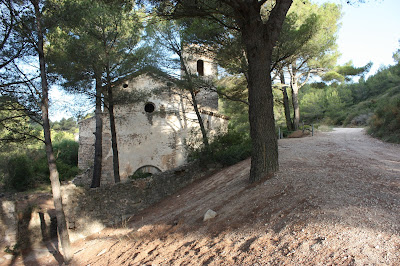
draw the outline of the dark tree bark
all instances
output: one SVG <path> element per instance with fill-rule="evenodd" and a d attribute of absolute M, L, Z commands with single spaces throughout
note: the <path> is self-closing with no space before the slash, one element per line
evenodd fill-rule
<path fill-rule="evenodd" d="M 114 103 L 113 92 L 111 84 L 111 82 L 109 74 L 109 70 L 107 70 L 107 85 L 108 107 L 110 124 L 111 136 L 112 143 L 113 159 L 113 167 L 114 179 L 115 183 L 120 183 L 119 160 L 118 148 L 117 139 L 115 122 L 114 109 Z"/>
<path fill-rule="evenodd" d="M 282 86 L 283 100 L 285 117 L 287 128 L 289 131 L 293 131 L 293 124 L 291 120 L 290 113 L 289 100 L 286 87 L 285 84 L 285 80 L 284 73 L 282 72 L 280 72 L 280 79 Z"/>
<path fill-rule="evenodd" d="M 207 134 L 206 130 L 204 126 L 204 122 L 199 111 L 197 102 L 193 87 L 191 85 L 191 88 L 189 90 L 191 95 L 192 101 L 193 106 L 199 123 L 202 135 L 203 144 L 204 144 L 206 150 L 210 149 L 209 148 L 209 143 Z"/>
<path fill-rule="evenodd" d="M 271 61 L 266 52 L 266 45 L 263 41 L 262 35 L 257 37 L 259 30 L 257 27 L 249 27 L 249 29 L 245 29 L 243 35 L 245 42 L 249 64 L 248 74 L 249 72 L 249 110 L 250 132 L 252 143 L 252 156 L 250 174 L 250 181 L 253 182 L 259 180 L 270 173 L 277 171 L 279 167 L 278 160 L 277 140 L 275 132 L 275 123 L 273 109 L 273 101 L 272 90 L 268 90 L 271 86 L 271 79 L 270 75 L 265 75 L 268 71 Z"/>
<path fill-rule="evenodd" d="M 257 1 L 252 1 L 228 1 L 234 10 L 242 36 L 243 43 L 245 47 L 248 60 L 249 113 L 250 129 L 250 133 L 252 141 L 252 156 L 250 174 L 250 182 L 255 182 L 272 173 L 279 169 L 277 140 L 275 130 L 275 123 L 273 109 L 273 100 L 271 76 L 264 73 L 270 73 L 271 67 L 273 47 L 279 36 L 286 14 L 292 3 L 292 0 L 285 0 L 277 1 L 275 6 L 272 10 L 269 18 L 266 23 L 262 22 L 260 11 L 261 3 Z"/>
<path fill-rule="evenodd" d="M 45 141 L 45 147 L 50 175 L 53 199 L 55 207 L 57 220 L 57 225 L 65 262 L 68 263 L 72 258 L 73 254 L 71 249 L 67 225 L 63 208 L 60 186 L 59 175 L 57 168 L 51 140 L 50 128 L 49 111 L 48 84 L 47 82 L 46 67 L 44 52 L 44 39 L 41 13 L 38 0 L 31 0 L 31 2 L 34 7 L 36 19 L 37 41 L 37 50 L 39 58 L 42 94 L 41 101 L 41 106 L 43 126 Z"/>
<path fill-rule="evenodd" d="M 101 77 L 95 73 L 96 85 L 96 99 L 95 118 L 96 122 L 95 131 L 95 146 L 94 165 L 93 176 L 91 186 L 93 188 L 99 187 L 101 183 L 102 167 L 102 133 L 103 135 L 102 128 L 103 127 L 102 120 L 102 100 L 101 102 L 102 88 Z"/>

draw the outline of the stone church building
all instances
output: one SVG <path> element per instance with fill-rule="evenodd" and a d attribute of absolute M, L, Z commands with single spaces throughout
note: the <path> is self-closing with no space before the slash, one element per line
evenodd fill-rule
<path fill-rule="evenodd" d="M 194 146 L 199 144 L 201 140 L 200 127 L 191 100 L 189 91 L 179 88 L 176 80 L 164 74 L 148 72 L 128 78 L 120 83 L 115 89 L 116 102 L 114 108 L 119 156 L 119 164 L 121 181 L 136 173 L 154 173 L 168 170 L 178 167 L 186 162 L 188 145 Z M 78 166 L 86 173 L 81 176 L 80 183 L 87 185 L 91 182 L 94 159 L 95 127 L 95 118 L 92 117 L 79 122 L 79 143 Z M 196 95 L 200 111 L 207 133 L 211 136 L 227 131 L 227 118 L 218 113 L 218 95 L 214 92 L 199 90 Z M 111 139 L 108 112 L 105 110 L 102 116 L 103 120 L 103 155 L 101 185 L 114 183 L 113 173 Z M 189 70 L 205 79 L 212 79 L 217 77 L 217 65 L 205 54 L 196 55 L 187 53 L 186 57 Z"/>

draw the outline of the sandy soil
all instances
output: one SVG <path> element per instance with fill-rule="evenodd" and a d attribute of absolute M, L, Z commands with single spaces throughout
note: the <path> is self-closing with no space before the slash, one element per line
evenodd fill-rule
<path fill-rule="evenodd" d="M 119 228 L 109 228 L 98 234 L 77 242 L 73 246 L 75 253 L 72 265 L 257 265 L 274 264 L 297 265 L 301 264 L 338 265 L 354 265 L 375 264 L 400 265 L 400 146 L 381 142 L 363 134 L 362 129 L 337 129 L 328 133 L 320 133 L 313 137 L 280 140 L 280 170 L 273 178 L 254 185 L 248 183 L 250 159 L 225 169 L 206 179 L 197 182 L 132 218 Z M 52 254 L 37 256 L 32 254 L 24 260 L 26 265 L 53 265 L 58 263 Z M 218 216 L 203 223 L 203 216 L 208 209 L 216 211 Z M 24 264 L 23 259 L 18 259 L 15 264 Z"/>

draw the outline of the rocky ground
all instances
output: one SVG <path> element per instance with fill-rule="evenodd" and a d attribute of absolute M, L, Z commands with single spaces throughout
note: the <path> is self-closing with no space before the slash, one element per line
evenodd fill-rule
<path fill-rule="evenodd" d="M 338 265 L 356 265 L 375 264 L 400 265 L 400 146 L 381 142 L 364 134 L 361 128 L 349 129 L 336 129 L 332 132 L 320 133 L 313 137 L 279 140 L 280 170 L 273 178 L 252 185 L 248 183 L 250 160 L 246 160 L 191 185 L 154 206 L 133 217 L 118 228 L 110 228 L 72 244 L 75 253 L 72 265 L 257 265 L 274 264 L 297 265 L 301 264 Z M 4 260 L 4 265 L 56 265 L 61 262 L 59 254 L 52 249 L 54 243 L 47 248 L 53 252 L 32 252 Z M 204 222 L 202 218 L 209 208 L 218 213 L 216 217 Z"/>

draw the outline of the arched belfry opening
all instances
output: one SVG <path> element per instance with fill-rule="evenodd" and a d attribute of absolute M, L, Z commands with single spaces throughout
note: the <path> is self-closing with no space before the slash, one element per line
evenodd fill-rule
<path fill-rule="evenodd" d="M 204 45 L 192 44 L 187 44 L 182 46 L 182 53 L 183 61 L 186 65 L 186 67 L 189 73 L 196 74 L 200 77 L 209 79 L 213 79 L 218 77 L 218 72 L 217 65 L 215 61 L 215 55 L 211 48 Z M 181 75 L 184 76 L 185 74 L 182 67 Z"/>
<path fill-rule="evenodd" d="M 191 44 L 187 44 L 182 47 L 182 56 L 183 58 L 182 63 L 186 64 L 184 69 L 182 67 L 181 78 L 185 76 L 187 72 L 198 76 L 201 80 L 206 81 L 210 81 L 214 80 L 218 78 L 218 67 L 215 61 L 215 55 L 211 47 L 207 47 L 206 45 Z M 213 91 L 209 91 L 202 88 L 195 88 L 195 92 L 196 98 L 198 105 L 202 108 L 211 109 L 214 111 L 218 111 L 218 94 Z M 187 71 L 183 71 L 186 67 Z"/>
<path fill-rule="evenodd" d="M 204 61 L 200 59 L 201 60 L 197 60 L 197 72 L 199 76 L 204 76 Z"/>

